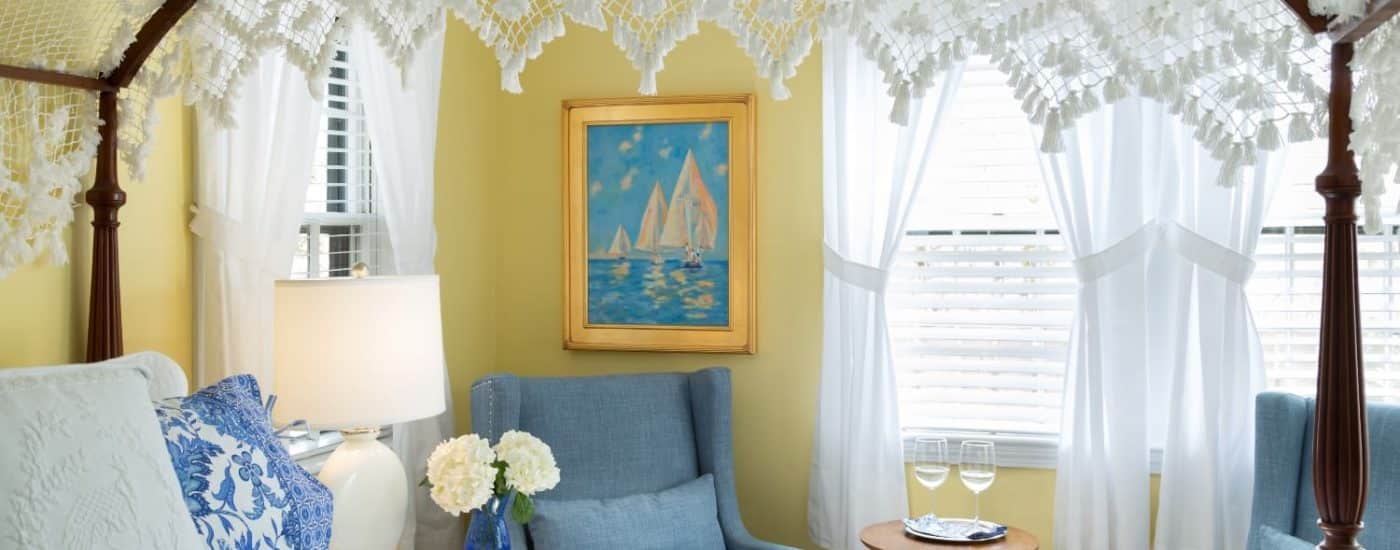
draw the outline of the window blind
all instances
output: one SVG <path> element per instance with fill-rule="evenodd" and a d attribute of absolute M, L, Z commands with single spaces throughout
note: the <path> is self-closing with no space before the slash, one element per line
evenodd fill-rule
<path fill-rule="evenodd" d="M 1263 348 L 1267 388 L 1312 396 L 1316 389 L 1320 322 L 1324 203 L 1314 189 L 1314 178 L 1326 165 L 1326 142 L 1319 140 L 1289 147 L 1283 167 L 1282 181 L 1273 202 L 1256 253 L 1256 270 L 1247 287 L 1253 314 Z M 1367 397 L 1368 401 L 1400 403 L 1400 271 L 1400 225 L 1389 215 L 1382 235 L 1358 234 L 1358 277 Z M 1384 202 L 1394 205 L 1396 193 L 1389 192 Z"/>
<path fill-rule="evenodd" d="M 1048 205 L 1031 128 L 1000 72 L 984 58 L 973 58 L 965 71 L 962 86 L 935 147 L 936 160 L 916 199 L 887 294 L 901 421 L 906 432 L 931 432 L 1011 439 L 1046 439 L 1057 433 L 1064 369 L 1077 285 L 1070 258 Z"/>
<path fill-rule="evenodd" d="M 1256 258 L 1256 271 L 1247 289 L 1263 347 L 1268 384 L 1271 389 L 1309 395 L 1315 394 L 1321 307 L 1323 231 L 1319 226 L 1267 228 L 1261 238 Z M 1358 264 L 1363 352 L 1368 401 L 1400 402 L 1400 270 L 1400 234 L 1392 224 L 1381 235 L 1358 235 Z"/>
<path fill-rule="evenodd" d="M 324 107 L 318 139 L 313 177 L 307 188 L 303 222 L 292 270 L 293 277 L 312 278 L 349 276 L 352 265 L 365 262 L 373 273 L 379 274 L 388 258 L 386 230 L 378 208 L 371 146 L 367 131 L 363 101 L 353 64 L 346 50 L 336 50 L 327 79 Z"/>
<path fill-rule="evenodd" d="M 895 342 L 901 418 L 906 428 L 1012 434 L 1055 434 L 1058 430 L 1061 388 L 1077 285 L 1070 259 L 1059 234 L 1051 231 L 987 231 L 921 231 L 907 235 L 891 291 L 891 332 Z"/>

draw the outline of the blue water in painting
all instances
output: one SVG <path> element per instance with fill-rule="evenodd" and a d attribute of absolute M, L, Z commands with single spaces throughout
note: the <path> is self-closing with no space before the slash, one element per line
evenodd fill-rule
<path fill-rule="evenodd" d="M 679 259 L 667 259 L 663 264 L 655 264 L 649 259 L 590 259 L 588 279 L 588 323 L 593 324 L 721 327 L 729 325 L 728 265 L 726 261 L 706 260 L 701 268 L 684 268 Z"/>

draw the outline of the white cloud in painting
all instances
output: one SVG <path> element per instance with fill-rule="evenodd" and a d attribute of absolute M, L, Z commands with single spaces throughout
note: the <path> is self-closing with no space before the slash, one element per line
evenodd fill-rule
<path fill-rule="evenodd" d="M 589 189 L 590 195 L 595 195 L 603 190 L 603 185 L 601 182 L 594 180 L 590 185 Z"/>
<path fill-rule="evenodd" d="M 637 168 L 634 167 L 628 170 L 628 171 L 620 181 L 620 187 L 622 191 L 628 191 L 633 185 L 633 181 L 638 172 Z"/>
<path fill-rule="evenodd" d="M 632 138 L 632 142 L 639 142 L 642 140 L 643 132 L 642 126 L 636 126 Z"/>
<path fill-rule="evenodd" d="M 700 130 L 699 139 L 708 139 L 712 133 L 713 129 L 713 124 L 711 123 L 703 126 L 701 132 Z"/>
<path fill-rule="evenodd" d="M 663 147 L 658 150 L 658 155 L 662 158 L 669 158 L 674 147 L 669 145 Z"/>
<path fill-rule="evenodd" d="M 715 174 L 722 176 L 726 175 L 728 172 L 729 167 L 728 167 L 727 163 L 722 163 L 715 166 L 713 170 Z"/>
<path fill-rule="evenodd" d="M 624 140 L 619 143 L 618 148 L 619 152 L 625 153 L 630 151 L 634 145 L 631 141 Z"/>

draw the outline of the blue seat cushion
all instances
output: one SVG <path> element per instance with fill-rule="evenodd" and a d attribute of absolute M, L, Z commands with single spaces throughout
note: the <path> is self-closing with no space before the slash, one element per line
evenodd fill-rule
<path fill-rule="evenodd" d="M 1269 526 L 1261 526 L 1258 532 L 1258 542 L 1257 547 L 1263 550 L 1313 550 L 1315 545 L 1285 533 L 1279 531 Z"/>
<path fill-rule="evenodd" d="M 156 412 L 185 503 L 198 532 L 210 548 L 290 548 L 305 550 L 328 548 L 331 533 L 332 499 L 330 491 L 308 472 L 295 463 L 275 435 L 254 376 L 240 375 L 225 379 L 188 397 L 167 399 L 156 404 Z"/>
<path fill-rule="evenodd" d="M 706 550 L 726 548 L 719 522 L 713 476 L 706 474 L 698 478 L 663 491 L 606 499 L 553 500 L 539 498 L 536 503 L 536 515 L 528 526 L 535 550 L 612 550 L 622 548 L 641 550 Z"/>

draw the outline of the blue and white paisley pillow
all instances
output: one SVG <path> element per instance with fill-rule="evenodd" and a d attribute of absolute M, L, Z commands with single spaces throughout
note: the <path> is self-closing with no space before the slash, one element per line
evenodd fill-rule
<path fill-rule="evenodd" d="M 168 399 L 158 403 L 156 411 L 187 507 L 199 532 L 211 549 L 291 548 L 301 550 L 325 549 L 329 545 L 332 516 L 332 495 L 313 475 L 296 464 L 276 437 L 263 404 L 255 377 L 237 374 L 187 397 Z"/>

